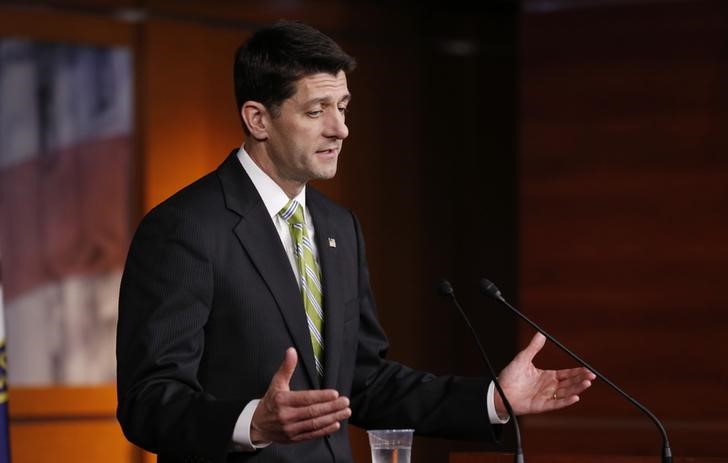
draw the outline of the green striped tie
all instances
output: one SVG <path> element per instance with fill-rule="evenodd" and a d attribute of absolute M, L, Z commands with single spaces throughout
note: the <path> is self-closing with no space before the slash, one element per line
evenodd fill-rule
<path fill-rule="evenodd" d="M 320 271 L 313 254 L 312 243 L 308 235 L 305 225 L 303 209 L 296 200 L 291 200 L 278 214 L 289 224 L 294 246 L 294 253 L 299 272 L 300 286 L 313 348 L 316 369 L 319 375 L 323 377 L 323 321 L 322 298 Z"/>

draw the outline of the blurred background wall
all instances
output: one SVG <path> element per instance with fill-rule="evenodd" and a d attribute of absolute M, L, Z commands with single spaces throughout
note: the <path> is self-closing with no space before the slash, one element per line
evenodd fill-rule
<path fill-rule="evenodd" d="M 466 2 L 274 1 L 69 0 L 0 2 L 0 36 L 90 45 L 127 47 L 132 51 L 134 76 L 132 227 L 146 211 L 179 188 L 216 167 L 242 140 L 230 81 L 234 49 L 257 27 L 283 17 L 306 21 L 336 38 L 360 63 L 349 82 L 354 97 L 348 122 L 351 130 L 336 179 L 316 186 L 357 213 L 364 228 L 380 317 L 391 338 L 390 358 L 438 373 L 483 374 L 479 358 L 457 315 L 433 291 L 438 278 L 449 277 L 499 369 L 533 335 L 531 330 L 477 294 L 477 281 L 484 276 L 499 284 L 506 297 L 664 419 L 675 455 L 728 456 L 728 348 L 723 340 L 728 323 L 728 298 L 722 284 L 728 263 L 728 5 L 723 0 L 528 0 L 469 6 Z M 11 442 L 14 462 L 67 461 L 141 462 L 154 459 L 126 443 L 114 419 L 115 395 L 112 383 L 14 387 L 10 376 Z M 658 454 L 660 441 L 647 419 L 598 382 L 571 410 L 521 420 L 526 453 Z M 415 441 L 414 462 L 444 462 L 449 451 L 496 449 L 488 445 L 419 438 Z M 549 368 L 570 366 L 572 361 L 548 346 L 536 364 Z M 356 461 L 368 462 L 368 448 L 362 431 L 353 430 Z M 513 446 L 508 427 L 504 449 Z"/>

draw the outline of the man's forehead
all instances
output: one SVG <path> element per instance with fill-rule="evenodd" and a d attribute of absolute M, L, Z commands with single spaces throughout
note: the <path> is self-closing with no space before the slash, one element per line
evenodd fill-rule
<path fill-rule="evenodd" d="M 324 99 L 330 99 L 338 101 L 350 98 L 350 93 L 348 89 L 346 75 L 342 70 L 336 74 L 322 73 L 311 74 L 303 77 L 296 82 L 296 92 L 292 98 L 298 101 Z"/>

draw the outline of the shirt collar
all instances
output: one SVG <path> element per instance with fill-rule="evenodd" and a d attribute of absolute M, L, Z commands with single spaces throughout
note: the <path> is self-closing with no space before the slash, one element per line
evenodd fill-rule
<path fill-rule="evenodd" d="M 252 159 L 242 145 L 237 153 L 238 160 L 248 175 L 262 199 L 267 210 L 272 218 L 276 217 L 281 209 L 289 202 L 289 198 L 279 185 L 258 166 Z M 306 187 L 304 186 L 300 193 L 294 198 L 306 211 Z"/>

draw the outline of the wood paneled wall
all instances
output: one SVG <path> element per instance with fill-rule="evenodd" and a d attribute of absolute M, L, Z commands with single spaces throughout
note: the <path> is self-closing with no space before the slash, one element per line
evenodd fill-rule
<path fill-rule="evenodd" d="M 728 456 L 728 344 L 724 341 L 728 322 L 728 294 L 724 288 L 728 258 L 728 18 L 728 4 L 718 1 L 535 2 L 528 2 L 521 23 L 520 252 L 519 269 L 522 309 L 661 417 L 669 432 L 674 455 Z M 660 437 L 647 418 L 598 381 L 579 406 L 570 411 L 525 420 L 525 446 L 530 451 L 639 454 L 660 454 Z M 565 359 L 551 349 L 544 360 Z M 521 340 L 532 334 L 523 327 Z"/>

